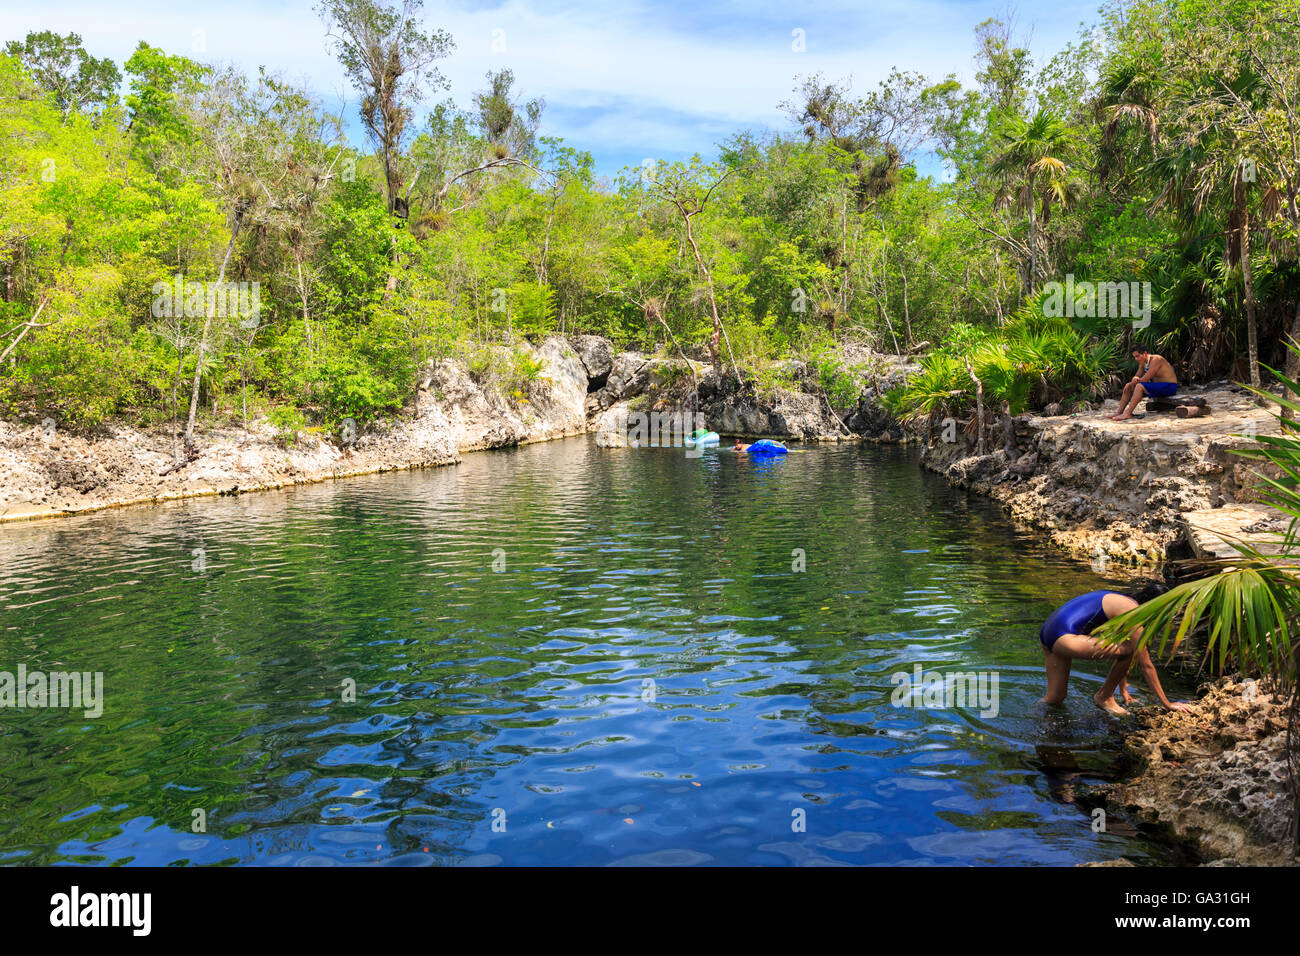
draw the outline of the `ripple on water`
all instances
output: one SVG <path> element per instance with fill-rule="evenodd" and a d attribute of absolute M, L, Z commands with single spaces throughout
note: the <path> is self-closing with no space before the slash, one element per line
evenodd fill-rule
<path fill-rule="evenodd" d="M 225 499 L 182 502 L 0 529 L 0 667 L 103 672 L 103 716 L 50 709 L 0 712 L 0 810 L 5 862 L 465 865 L 594 864 L 688 866 L 744 863 L 769 865 L 1067 863 L 1120 856 L 1160 863 L 1164 850 L 1118 834 L 1095 835 L 1075 795 L 1111 767 L 1107 722 L 1082 695 L 1100 676 L 1076 667 L 1077 697 L 1064 709 L 1044 709 L 1037 622 L 1070 593 L 1102 586 L 1089 571 L 1013 532 L 993 507 L 954 491 L 897 449 L 816 448 L 766 463 L 715 451 L 693 460 L 672 449 L 604 450 L 581 438 L 468 457 L 460 466 Z M 997 674 L 997 709 L 895 707 L 896 677 L 919 666 L 925 671 Z M 195 811 L 206 814 L 207 833 L 192 832 Z"/>

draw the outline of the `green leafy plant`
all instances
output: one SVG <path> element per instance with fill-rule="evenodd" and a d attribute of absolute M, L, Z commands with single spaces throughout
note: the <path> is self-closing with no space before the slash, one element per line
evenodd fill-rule
<path fill-rule="evenodd" d="M 306 427 L 306 421 L 301 411 L 296 407 L 289 405 L 280 405 L 267 410 L 265 417 L 268 424 L 276 430 L 276 442 L 286 448 L 294 446 L 297 442 L 299 435 Z"/>
<path fill-rule="evenodd" d="M 382 417 L 399 411 L 402 403 L 402 389 L 398 383 L 380 374 L 366 363 L 346 355 L 332 358 L 322 363 L 316 385 L 316 393 L 320 402 L 324 424 L 332 431 L 337 431 L 345 419 L 352 419 L 360 429 L 369 426 Z"/>

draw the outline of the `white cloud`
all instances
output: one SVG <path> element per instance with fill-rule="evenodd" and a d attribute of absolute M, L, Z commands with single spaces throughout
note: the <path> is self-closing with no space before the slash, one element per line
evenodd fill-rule
<path fill-rule="evenodd" d="M 795 13 L 772 1 L 614 6 L 593 0 L 556 4 L 533 0 L 509 0 L 493 9 L 427 0 L 425 23 L 448 30 L 458 43 L 455 54 L 441 64 L 456 101 L 466 106 L 488 70 L 510 66 L 526 96 L 544 96 L 552 108 L 542 130 L 599 154 L 603 148 L 644 152 L 697 149 L 707 153 L 718 137 L 709 131 L 785 125 L 778 104 L 789 97 L 798 76 L 820 71 L 834 78 L 852 76 L 856 87 L 865 91 L 896 66 L 937 76 L 952 72 L 970 80 L 973 25 L 1001 8 L 958 0 L 887 0 L 868 3 L 824 0 Z M 212 61 L 233 62 L 251 71 L 262 63 L 317 91 L 333 106 L 342 93 L 354 109 L 356 98 L 328 50 L 322 26 L 309 0 L 224 4 L 130 0 L 119 3 L 61 2 L 5 8 L 11 0 L 0 0 L 5 39 L 21 37 L 30 29 L 76 30 L 92 53 L 124 61 L 141 38 L 170 51 Z M 1091 11 L 1092 3 L 1061 2 L 1033 16 L 1035 51 L 1046 53 L 1074 35 L 1077 22 Z M 806 53 L 791 50 L 791 30 L 805 30 Z M 585 116 L 583 110 L 606 109 L 598 123 Z M 494 29 L 504 41 L 505 52 L 493 52 Z M 1028 24 L 1032 15 L 1022 9 L 1020 19 Z"/>

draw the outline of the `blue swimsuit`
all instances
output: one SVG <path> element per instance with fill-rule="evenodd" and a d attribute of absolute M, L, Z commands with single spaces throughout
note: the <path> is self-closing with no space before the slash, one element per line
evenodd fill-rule
<path fill-rule="evenodd" d="M 1177 382 L 1160 382 L 1153 381 L 1141 383 L 1149 396 L 1154 397 L 1171 397 L 1176 394 L 1178 386 Z M 1142 372 L 1143 376 L 1149 371 L 1150 365 L 1149 360 Z"/>
<path fill-rule="evenodd" d="M 1097 590 L 1076 596 L 1055 610 L 1040 628 L 1040 640 L 1046 650 L 1050 652 L 1057 639 L 1065 634 L 1086 635 L 1109 619 L 1103 608 L 1103 600 L 1106 595 L 1118 593 L 1105 590 Z"/>

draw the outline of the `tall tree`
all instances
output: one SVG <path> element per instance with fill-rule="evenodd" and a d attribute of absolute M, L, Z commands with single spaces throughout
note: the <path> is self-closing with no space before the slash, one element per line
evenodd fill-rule
<path fill-rule="evenodd" d="M 1032 293 L 1037 287 L 1040 274 L 1040 251 L 1045 251 L 1046 245 L 1039 237 L 1049 221 L 1053 203 L 1070 204 L 1078 194 L 1068 159 L 1077 137 L 1069 125 L 1043 109 L 1030 118 L 1014 116 L 1007 119 L 1001 133 L 1001 149 L 991 165 L 992 172 L 1002 178 L 1004 185 L 1001 195 L 1004 201 L 1028 211 L 1028 261 L 1027 288 Z"/>
<path fill-rule="evenodd" d="M 317 9 L 325 23 L 336 54 L 350 80 L 361 96 L 360 113 L 362 123 L 378 150 L 383 170 L 389 214 L 404 215 L 405 201 L 400 198 L 403 176 L 399 161 L 415 106 L 429 90 L 445 86 L 445 81 L 434 63 L 450 54 L 455 41 L 443 30 L 425 31 L 418 18 L 423 0 L 402 0 L 400 6 L 376 0 L 323 0 Z"/>
<path fill-rule="evenodd" d="M 711 362 L 715 371 L 721 370 L 720 344 L 725 332 L 719 311 L 713 273 L 701 253 L 693 222 L 708 206 L 715 193 L 734 170 L 719 171 L 716 167 L 702 164 L 697 156 L 688 164 L 676 163 L 657 168 L 651 178 L 654 190 L 672 206 L 679 216 L 698 271 L 705 284 L 711 312 L 712 328 L 709 344 Z"/>
<path fill-rule="evenodd" d="M 18 58 L 39 88 L 50 96 L 66 121 L 69 114 L 76 112 L 89 112 L 106 104 L 115 94 L 122 77 L 115 63 L 109 58 L 98 59 L 90 56 L 82 46 L 81 37 L 74 32 L 62 37 L 49 30 L 28 33 L 24 41 L 10 41 L 4 45 L 4 54 Z"/>

